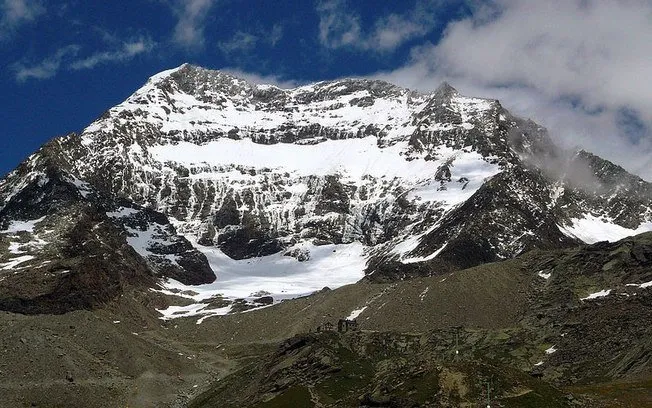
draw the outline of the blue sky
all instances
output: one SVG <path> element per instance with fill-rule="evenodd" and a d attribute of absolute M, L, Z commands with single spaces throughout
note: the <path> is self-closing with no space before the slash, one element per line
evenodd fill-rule
<path fill-rule="evenodd" d="M 293 1 L 233 0 L 140 0 L 111 2 L 80 0 L 0 0 L 0 92 L 3 97 L 0 112 L 0 174 L 5 174 L 48 139 L 82 129 L 109 108 L 125 99 L 155 73 L 188 62 L 215 69 L 226 69 L 257 82 L 271 82 L 283 86 L 349 76 L 375 77 L 424 91 L 432 90 L 445 79 L 465 94 L 499 98 L 508 109 L 546 125 L 556 139 L 566 146 L 583 146 L 618 163 L 648 179 L 652 178 L 651 162 L 652 94 L 652 61 L 652 3 L 641 0 L 552 0 L 540 3 L 523 0 L 406 0 L 398 2 L 362 0 L 297 0 Z"/>

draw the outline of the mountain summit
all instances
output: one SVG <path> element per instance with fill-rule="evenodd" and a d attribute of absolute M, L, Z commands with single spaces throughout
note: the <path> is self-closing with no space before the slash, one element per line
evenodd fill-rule
<path fill-rule="evenodd" d="M 92 308 L 122 293 L 126 286 L 193 292 L 185 296 L 201 303 L 175 310 L 174 316 L 223 314 L 233 310 L 228 299 L 253 304 L 265 294 L 275 301 L 365 279 L 378 282 L 433 275 L 517 256 L 534 248 L 551 249 L 620 238 L 652 229 L 652 185 L 617 166 L 585 151 L 567 152 L 555 145 L 541 125 L 511 115 L 498 101 L 463 96 L 447 83 L 427 95 L 376 80 L 354 79 L 321 82 L 292 89 L 253 84 L 228 74 L 186 64 L 156 75 L 122 103 L 110 109 L 80 133 L 52 139 L 0 182 L 0 309 L 25 313 L 58 313 L 81 308 Z M 220 295 L 225 306 L 215 309 L 202 302 Z"/>

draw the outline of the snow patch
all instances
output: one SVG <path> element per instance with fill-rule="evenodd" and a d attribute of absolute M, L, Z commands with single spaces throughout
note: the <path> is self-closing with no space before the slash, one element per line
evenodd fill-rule
<path fill-rule="evenodd" d="M 588 296 L 580 299 L 581 300 L 590 300 L 594 299 L 608 296 L 611 293 L 611 289 L 607 289 L 605 290 L 601 290 L 601 291 L 589 294 Z"/>
<path fill-rule="evenodd" d="M 650 231 L 652 231 L 652 222 L 643 223 L 637 229 L 629 229 L 618 225 L 608 218 L 604 217 L 600 218 L 586 213 L 583 218 L 572 218 L 570 226 L 559 226 L 560 230 L 567 236 L 579 239 L 586 243 L 590 244 L 601 241 L 609 241 L 613 242 L 631 236 Z"/>
<path fill-rule="evenodd" d="M 83 181 L 75 177 L 71 180 L 71 183 L 75 185 L 81 195 L 85 198 L 87 198 L 93 191 L 93 190 L 90 184 Z"/>
<path fill-rule="evenodd" d="M 25 255 L 10 259 L 9 262 L 4 263 L 0 264 L 0 269 L 3 270 L 8 270 L 16 268 L 19 265 L 25 262 L 35 259 L 35 257 L 31 255 Z"/>
<path fill-rule="evenodd" d="M 45 218 L 45 216 L 38 219 L 22 221 L 18 220 L 10 222 L 9 226 L 4 230 L 0 230 L 0 233 L 11 233 L 26 232 L 33 233 L 34 229 L 38 223 L 42 222 Z"/>
<path fill-rule="evenodd" d="M 500 170 L 497 165 L 489 163 L 478 153 L 470 152 L 457 155 L 451 168 L 452 177 L 456 180 L 466 178 L 465 182 L 452 182 L 443 188 L 439 182 L 435 182 L 432 178 L 443 161 L 456 152 L 452 149 L 441 145 L 433 154 L 442 160 L 428 160 L 421 159 L 407 160 L 401 155 L 407 148 L 406 141 L 382 148 L 378 146 L 377 137 L 367 137 L 358 139 L 330 140 L 314 145 L 305 145 L 281 143 L 267 145 L 254 142 L 249 139 L 237 140 L 223 138 L 201 145 L 185 142 L 181 142 L 175 145 L 165 145 L 153 146 L 149 150 L 153 158 L 162 162 L 174 162 L 186 165 L 195 165 L 204 163 L 214 166 L 239 166 L 262 169 L 273 169 L 279 172 L 289 172 L 301 177 L 333 175 L 338 174 L 351 181 L 359 181 L 365 176 L 390 179 L 398 177 L 417 181 L 418 187 L 410 192 L 410 197 L 419 197 L 425 201 L 443 201 L 451 205 L 464 201 L 476 191 L 487 178 L 497 174 Z M 415 179 L 415 175 L 423 175 L 421 181 Z"/>
<path fill-rule="evenodd" d="M 419 257 L 405 258 L 401 259 L 401 262 L 405 264 L 415 263 L 428 261 L 435 258 L 436 257 L 446 248 L 447 244 L 447 243 L 441 247 L 430 255 L 423 257 Z"/>
<path fill-rule="evenodd" d="M 650 282 L 647 282 L 639 284 L 626 284 L 626 286 L 632 286 L 640 288 L 645 288 L 652 287 L 652 281 L 648 281 Z"/>
<path fill-rule="evenodd" d="M 18 255 L 23 254 L 29 252 L 24 249 L 35 249 L 37 250 L 42 248 L 49 243 L 48 242 L 36 236 L 33 237 L 35 238 L 27 242 L 10 242 L 8 249 L 10 253 Z"/>
<path fill-rule="evenodd" d="M 236 165 L 257 168 L 268 168 L 295 173 L 301 176 L 326 175 L 343 173 L 359 180 L 364 174 L 379 177 L 388 177 L 424 174 L 436 171 L 435 163 L 422 160 L 408 161 L 398 156 L 400 146 L 396 145 L 385 149 L 378 148 L 375 136 L 361 139 L 330 140 L 314 145 L 304 145 L 280 143 L 269 145 L 255 143 L 249 139 L 237 140 L 222 138 L 200 146 L 186 141 L 173 145 L 154 146 L 149 150 L 153 157 L 162 162 L 169 161 L 186 164 L 206 163 L 217 166 Z"/>
<path fill-rule="evenodd" d="M 127 242 L 138 254 L 145 258 L 153 258 L 158 259 L 165 258 L 173 264 L 178 265 L 176 255 L 172 254 L 158 254 L 151 251 L 151 247 L 164 247 L 170 245 L 171 243 L 163 231 L 163 226 L 155 223 L 148 223 L 148 227 L 145 231 L 127 227 L 125 228 L 128 233 Z"/>
<path fill-rule="evenodd" d="M 138 214 L 140 212 L 137 210 L 132 208 L 120 207 L 115 211 L 113 212 L 107 212 L 106 215 L 113 218 L 119 218 L 126 217 L 130 216 L 134 214 Z"/>
<path fill-rule="evenodd" d="M 426 287 L 421 293 L 419 296 L 421 302 L 423 302 L 429 290 L 429 287 Z"/>
<path fill-rule="evenodd" d="M 346 320 L 354 320 L 358 318 L 364 311 L 369 306 L 364 306 L 364 307 L 352 311 L 346 318 Z"/>
<path fill-rule="evenodd" d="M 20 249 L 25 246 L 24 245 L 23 243 L 13 242 L 11 242 L 8 248 L 9 252 L 13 254 L 24 254 L 26 251 Z"/>
<path fill-rule="evenodd" d="M 551 277 L 551 273 L 545 273 L 542 271 L 540 271 L 536 274 L 540 277 L 547 280 Z"/>
<path fill-rule="evenodd" d="M 221 308 L 206 309 L 210 304 L 200 303 L 183 306 L 170 306 L 165 309 L 157 309 L 158 312 L 162 314 L 161 319 L 166 320 L 182 317 L 186 317 L 203 316 L 203 318 L 198 320 L 197 324 L 201 324 L 205 318 L 210 316 L 227 315 L 231 310 L 232 306 L 228 306 Z"/>

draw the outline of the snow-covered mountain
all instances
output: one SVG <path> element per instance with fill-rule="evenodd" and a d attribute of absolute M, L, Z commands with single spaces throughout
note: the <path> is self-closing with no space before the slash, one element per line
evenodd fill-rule
<path fill-rule="evenodd" d="M 366 279 L 380 281 L 435 274 L 511 257 L 535 248 L 553 248 L 619 238 L 652 229 L 652 185 L 588 151 L 566 152 L 554 145 L 542 126 L 510 115 L 497 101 L 463 96 L 447 84 L 426 95 L 379 81 L 356 79 L 321 82 L 293 89 L 253 84 L 227 74 L 187 65 L 157 74 L 125 101 L 112 108 L 81 132 L 52 140 L 0 182 L 0 308 L 29 312 L 48 310 L 61 291 L 66 294 L 92 289 L 101 294 L 60 308 L 89 307 L 119 293 L 123 285 L 136 283 L 151 287 L 162 281 L 166 289 L 201 302 L 219 295 L 252 301 L 269 294 L 276 300 Z M 168 315 L 224 313 L 232 309 L 228 306 L 212 310 L 204 303 L 166 310 Z"/>

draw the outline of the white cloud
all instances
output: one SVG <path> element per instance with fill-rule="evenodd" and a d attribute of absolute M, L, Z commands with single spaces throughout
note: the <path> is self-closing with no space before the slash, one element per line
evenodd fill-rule
<path fill-rule="evenodd" d="M 322 45 L 332 49 L 336 48 L 349 47 L 361 50 L 368 50 L 380 52 L 392 51 L 407 41 L 423 36 L 436 27 L 436 12 L 440 1 L 418 1 L 415 8 L 404 14 L 391 14 L 379 18 L 373 25 L 373 29 L 366 31 L 362 28 L 359 16 L 348 9 L 345 0 L 324 0 L 317 4 L 317 10 L 320 19 L 319 30 L 319 40 Z"/>
<path fill-rule="evenodd" d="M 54 76 L 59 70 L 64 59 L 67 58 L 74 57 L 79 51 L 80 47 L 76 45 L 70 45 L 60 49 L 53 55 L 34 65 L 28 66 L 22 63 L 16 63 L 12 65 L 16 80 L 20 82 L 23 82 L 29 79 L 46 79 Z"/>
<path fill-rule="evenodd" d="M 437 23 L 436 16 L 436 12 L 440 2 L 431 1 L 427 2 L 419 2 L 414 9 L 403 15 L 397 14 L 391 14 L 376 21 L 373 32 L 367 40 L 366 44 L 367 48 L 383 50 L 392 50 L 409 40 L 423 36 L 435 28 Z"/>
<path fill-rule="evenodd" d="M 174 41 L 178 44 L 189 49 L 194 48 L 201 48 L 204 44 L 204 35 L 203 33 L 205 21 L 208 12 L 215 2 L 215 0 L 179 0 L 175 11 L 178 17 L 178 21 L 175 27 L 173 37 Z"/>
<path fill-rule="evenodd" d="M 407 20 L 399 16 L 393 14 L 381 20 L 376 24 L 376 28 L 374 32 L 364 45 L 371 48 L 377 48 L 382 50 L 389 49 L 394 49 L 405 41 L 413 37 L 423 35 L 429 31 L 427 27 L 412 21 Z"/>
<path fill-rule="evenodd" d="M 35 0 L 3 0 L 0 5 L 0 9 L 2 13 L 2 17 L 0 17 L 0 38 L 10 35 L 17 28 L 22 25 L 33 21 L 41 15 L 45 13 L 45 9 L 39 1 Z"/>
<path fill-rule="evenodd" d="M 237 51 L 248 51 L 254 48 L 259 40 L 259 37 L 250 33 L 248 33 L 241 31 L 237 31 L 231 39 L 224 41 L 218 43 L 218 46 L 221 51 L 226 54 L 230 54 Z"/>
<path fill-rule="evenodd" d="M 376 76 L 414 88 L 434 88 L 445 79 L 464 93 L 501 99 L 506 107 L 518 114 L 530 117 L 547 127 L 558 141 L 567 146 L 578 145 L 616 162 L 648 179 L 652 179 L 652 83 L 649 79 L 652 67 L 652 3 L 644 0 L 557 0 L 553 1 L 499 0 L 488 7 L 476 8 L 474 16 L 450 23 L 438 44 L 426 44 L 413 50 L 411 61 L 402 68 Z M 638 122 L 632 126 L 622 127 L 622 117 Z"/>
<path fill-rule="evenodd" d="M 254 49 L 257 45 L 264 44 L 273 47 L 280 41 L 283 35 L 283 27 L 279 24 L 275 24 L 269 31 L 257 30 L 254 33 L 250 32 L 238 31 L 229 39 L 218 43 L 218 47 L 223 53 L 228 55 L 237 52 L 245 53 Z"/>
<path fill-rule="evenodd" d="M 284 32 L 283 26 L 279 24 L 275 24 L 272 28 L 270 32 L 268 33 L 267 40 L 269 44 L 273 47 L 277 45 L 278 42 L 282 39 Z"/>
<path fill-rule="evenodd" d="M 153 49 L 155 45 L 151 40 L 145 38 L 141 38 L 133 41 L 124 42 L 118 49 L 110 51 L 106 51 L 93 54 L 85 58 L 70 63 L 70 68 L 74 70 L 91 69 L 100 64 L 125 61 L 130 59 L 140 54 L 149 52 Z"/>
<path fill-rule="evenodd" d="M 246 72 L 236 68 L 223 68 L 221 71 L 243 79 L 252 84 L 267 84 L 276 86 L 283 89 L 290 89 L 302 85 L 300 82 L 292 80 L 287 80 L 275 75 L 263 75 L 255 73 Z"/>
<path fill-rule="evenodd" d="M 647 79 L 652 69 L 652 4 L 648 1 L 630 1 L 626 0 L 598 1 L 566 0 L 539 2 L 505 0 L 500 3 L 502 12 L 497 19 L 480 25 L 469 19 L 450 25 L 446 37 L 438 46 L 435 53 L 441 69 L 477 79 L 488 84 L 518 84 L 538 89 L 550 97 L 568 96 L 579 97 L 582 104 L 591 109 L 605 105 L 614 106 L 643 105 L 639 113 L 647 116 L 647 120 L 652 120 L 652 84 Z"/>
<path fill-rule="evenodd" d="M 16 63 L 12 65 L 16 80 L 19 82 L 23 82 L 29 79 L 47 79 L 52 77 L 62 70 L 76 70 L 91 69 L 101 64 L 123 62 L 131 59 L 137 55 L 149 52 L 153 49 L 155 45 L 151 40 L 144 38 L 134 40 L 121 43 L 116 49 L 96 53 L 80 59 L 76 58 L 81 50 L 80 45 L 69 45 L 58 50 L 54 54 L 35 64 L 28 65 L 23 62 Z"/>
<path fill-rule="evenodd" d="M 359 19 L 360 18 L 346 11 L 344 0 L 324 0 L 317 4 L 317 11 L 320 17 L 319 28 L 319 39 L 321 44 L 329 48 L 337 48 L 345 46 L 356 46 L 361 43 L 361 29 Z"/>

